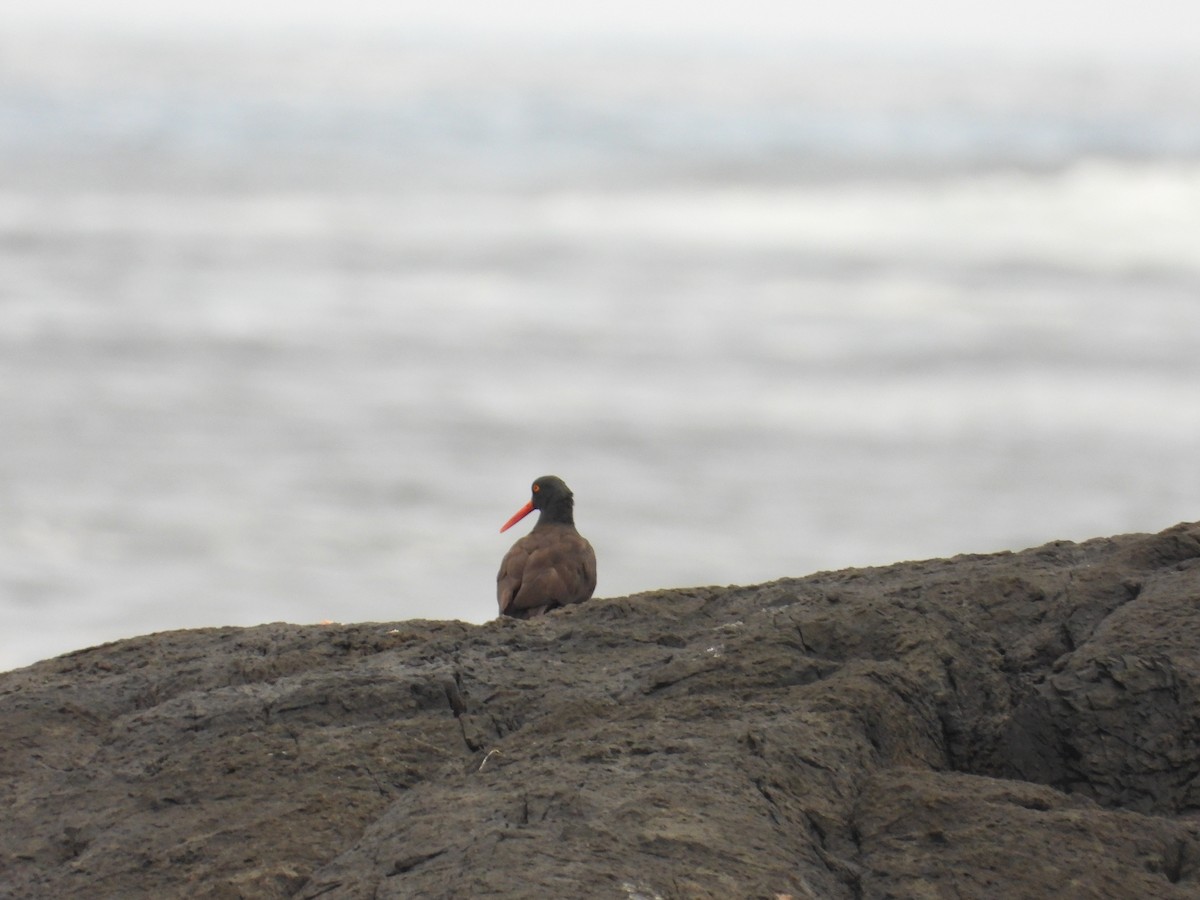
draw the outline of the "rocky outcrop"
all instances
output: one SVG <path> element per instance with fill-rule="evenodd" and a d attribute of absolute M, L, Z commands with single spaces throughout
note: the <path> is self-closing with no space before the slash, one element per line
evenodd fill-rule
<path fill-rule="evenodd" d="M 593 601 L 534 621 L 444 622 L 206 629 L 153 635 L 89 649 L 0 675 L 0 784 L 6 821 L 0 836 L 0 896 L 27 898 L 443 897 L 752 898 L 1196 898 L 1200 893 L 1200 526 L 1190 523 L 1157 534 L 1057 543 L 1026 551 L 824 573 L 752 587 L 682 589 Z"/>

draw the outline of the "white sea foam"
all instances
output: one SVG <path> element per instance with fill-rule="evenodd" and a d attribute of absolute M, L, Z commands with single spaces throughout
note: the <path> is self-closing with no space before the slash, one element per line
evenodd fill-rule
<path fill-rule="evenodd" d="M 1195 236 L 1200 233 L 1200 163 L 1152 164 L 1083 161 L 1059 173 L 998 172 L 913 181 L 874 180 L 813 186 L 752 188 L 721 187 L 655 192 L 578 192 L 548 197 L 542 210 L 547 230 L 583 242 L 602 240 L 628 244 L 653 244 L 705 252 L 726 249 L 820 254 L 864 263 L 985 265 L 1028 264 L 1106 272 L 1152 268 L 1176 269 L 1193 276 L 1200 272 Z"/>

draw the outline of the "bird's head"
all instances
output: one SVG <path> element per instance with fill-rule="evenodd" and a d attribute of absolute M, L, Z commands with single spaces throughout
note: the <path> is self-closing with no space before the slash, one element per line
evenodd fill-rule
<path fill-rule="evenodd" d="M 539 519 L 539 524 L 544 521 L 573 524 L 573 493 L 561 478 L 551 475 L 538 477 L 531 485 L 531 500 L 513 515 L 501 528 L 501 533 L 536 509 L 542 513 Z"/>

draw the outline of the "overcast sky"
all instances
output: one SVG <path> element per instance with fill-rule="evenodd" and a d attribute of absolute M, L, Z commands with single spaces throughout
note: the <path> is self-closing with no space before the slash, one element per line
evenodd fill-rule
<path fill-rule="evenodd" d="M 992 51 L 1107 56 L 1200 56 L 1200 0 L 1008 0 L 983 4 L 952 0 L 843 0 L 837 4 L 771 0 L 528 0 L 516 3 L 488 0 L 209 0 L 183 3 L 170 0 L 18 0 L 0 4 L 0 27 L 10 34 L 23 26 L 137 32 L 171 30 L 190 32 L 198 28 L 278 33 L 297 29 L 351 35 L 378 33 L 381 29 L 411 36 L 466 33 L 485 37 L 631 37 L 641 39 L 766 41 L 907 50 Z"/>

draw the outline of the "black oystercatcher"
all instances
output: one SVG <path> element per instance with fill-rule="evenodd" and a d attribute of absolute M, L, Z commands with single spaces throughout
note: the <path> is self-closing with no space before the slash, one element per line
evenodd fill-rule
<path fill-rule="evenodd" d="M 577 532 L 573 518 L 573 494 L 564 482 L 556 476 L 543 476 L 533 482 L 531 500 L 507 521 L 500 530 L 504 531 L 534 510 L 540 510 L 539 519 L 531 532 L 516 542 L 503 559 L 497 578 L 497 598 L 500 614 L 525 619 L 541 616 L 551 609 L 585 601 L 591 597 L 596 585 L 596 558 L 590 543 Z"/>

